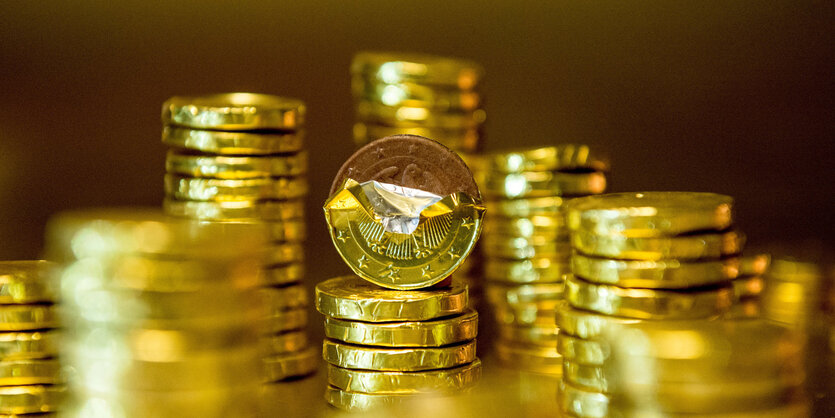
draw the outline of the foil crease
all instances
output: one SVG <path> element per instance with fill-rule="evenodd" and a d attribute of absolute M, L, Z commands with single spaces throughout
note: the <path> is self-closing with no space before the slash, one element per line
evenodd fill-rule
<path fill-rule="evenodd" d="M 481 360 L 475 359 L 472 363 L 450 369 L 436 370 L 421 372 L 385 372 L 347 369 L 329 365 L 328 370 L 328 383 L 343 390 L 352 392 L 380 394 L 406 394 L 431 393 L 446 394 L 473 386 L 479 379 L 481 375 Z"/>
<path fill-rule="evenodd" d="M 429 321 L 380 323 L 373 323 L 341 320 L 329 317 L 325 317 L 325 333 L 328 338 L 355 344 L 391 347 L 432 347 L 455 344 L 464 341 L 473 339 L 477 336 L 478 318 L 477 312 L 471 310 L 466 313 L 452 318 Z"/>
<path fill-rule="evenodd" d="M 476 359 L 476 344 L 474 340 L 458 346 L 431 348 L 404 348 L 384 349 L 377 347 L 370 348 L 366 347 L 344 344 L 335 341 L 325 340 L 323 348 L 323 355 L 326 362 L 344 368 L 383 371 L 417 371 L 450 368 L 470 363 Z"/>

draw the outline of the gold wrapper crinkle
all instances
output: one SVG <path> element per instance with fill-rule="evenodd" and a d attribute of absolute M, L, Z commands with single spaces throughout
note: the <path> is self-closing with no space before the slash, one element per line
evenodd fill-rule
<path fill-rule="evenodd" d="M 55 305 L 0 305 L 0 331 L 15 331 L 38 330 L 58 327 L 59 323 Z"/>
<path fill-rule="evenodd" d="M 61 366 L 58 360 L 54 359 L 23 359 L 17 360 L 3 359 L 0 363 L 0 386 L 16 386 L 46 384 L 57 384 L 64 383 L 65 379 L 62 373 Z"/>
<path fill-rule="evenodd" d="M 476 358 L 472 363 L 452 368 L 417 372 L 381 371 L 355 370 L 342 368 L 331 365 L 328 366 L 328 383 L 333 386 L 345 391 L 360 393 L 381 394 L 449 393 L 451 393 L 474 386 L 481 376 L 481 361 Z"/>
<path fill-rule="evenodd" d="M 571 273 L 571 267 L 569 263 L 564 261 L 556 260 L 550 257 L 545 257 L 522 260 L 504 260 L 493 257 L 489 257 L 484 262 L 484 273 L 485 279 L 489 281 L 524 284 L 527 283 L 555 283 L 562 282 L 566 274 Z"/>
<path fill-rule="evenodd" d="M 299 199 L 276 201 L 255 201 L 251 200 L 233 201 L 202 201 L 180 200 L 165 198 L 163 202 L 164 212 L 170 216 L 209 221 L 246 221 L 261 220 L 266 222 L 277 221 L 287 221 L 299 219 L 303 219 L 305 215 L 304 204 L 303 200 Z"/>
<path fill-rule="evenodd" d="M 341 257 L 357 275 L 380 286 L 402 290 L 425 288 L 443 280 L 451 274 L 471 252 L 480 233 L 484 209 L 478 200 L 463 193 L 457 193 L 444 197 L 418 190 L 372 181 L 360 184 L 348 178 L 340 190 L 329 198 L 324 208 L 331 238 Z M 391 231 L 392 225 L 396 226 L 399 232 Z"/>
<path fill-rule="evenodd" d="M 176 200 L 215 201 L 219 202 L 234 201 L 275 200 L 289 200 L 304 197 L 308 192 L 309 186 L 306 177 L 286 177 L 264 178 L 234 179 L 224 179 L 185 177 L 172 174 L 166 174 L 164 180 L 165 192 L 167 196 Z"/>
<path fill-rule="evenodd" d="M 513 173 L 555 171 L 571 171 L 585 170 L 608 171 L 609 167 L 608 158 L 594 153 L 589 146 L 577 144 L 562 144 L 560 145 L 536 148 L 513 150 L 488 154 L 485 158 L 485 169 L 490 172 Z"/>
<path fill-rule="evenodd" d="M 379 83 L 369 77 L 362 75 L 354 75 L 351 82 L 353 96 L 360 100 L 378 103 L 390 106 L 399 106 L 419 108 L 424 108 L 432 112 L 472 111 L 480 107 L 482 100 L 481 95 L 475 91 L 452 88 L 441 88 L 428 86 L 406 80 L 393 83 Z"/>
<path fill-rule="evenodd" d="M 501 363 L 506 367 L 530 372 L 554 375 L 562 375 L 562 358 L 556 351 L 554 347 L 526 346 L 500 341 L 494 347 L 497 356 Z"/>
<path fill-rule="evenodd" d="M 582 389 L 561 380 L 559 388 L 558 399 L 562 411 L 574 416 L 588 418 L 605 418 L 610 416 L 609 409 L 609 404 L 610 400 L 607 395 L 597 392 Z"/>
<path fill-rule="evenodd" d="M 406 128 L 413 127 L 429 128 L 451 130 L 477 128 L 486 121 L 486 112 L 482 109 L 475 109 L 470 111 L 448 112 L 434 112 L 424 107 L 400 106 L 389 106 L 379 103 L 364 101 L 357 101 L 355 106 L 357 118 L 367 122 L 389 126 Z"/>
<path fill-rule="evenodd" d="M 67 390 L 65 386 L 51 385 L 31 385 L 27 386 L 20 386 L 0 387 L 0 413 L 12 415 L 28 414 L 32 414 L 56 411 L 65 398 Z"/>
<path fill-rule="evenodd" d="M 418 371 L 450 368 L 469 363 L 475 360 L 476 344 L 474 340 L 459 345 L 443 347 L 395 348 L 372 347 L 347 344 L 325 339 L 323 347 L 323 356 L 326 362 L 339 367 L 355 369 L 386 371 Z"/>
<path fill-rule="evenodd" d="M 605 329 L 612 324 L 625 324 L 638 323 L 638 319 L 625 318 L 612 316 L 574 308 L 568 301 L 560 301 L 556 308 L 556 324 L 560 329 L 560 333 L 566 333 L 584 339 L 591 339 L 601 336 Z"/>
<path fill-rule="evenodd" d="M 376 323 L 356 321 L 350 321 L 329 317 L 325 317 L 325 336 L 329 338 L 353 344 L 389 347 L 435 347 L 456 344 L 461 342 L 475 339 L 478 329 L 478 314 L 475 310 L 469 309 L 462 314 L 446 318 L 423 321 Z"/>
<path fill-rule="evenodd" d="M 16 332 L 0 332 L 0 360 L 4 361 L 9 360 L 27 359 L 48 358 L 56 356 L 58 353 L 59 343 L 61 339 L 60 331 L 56 330 L 40 330 L 36 331 Z"/>
<path fill-rule="evenodd" d="M 450 287 L 422 290 L 404 291 L 381 288 L 356 276 L 344 276 L 319 283 L 316 287 L 316 309 L 325 316 L 349 320 L 373 322 L 423 321 L 462 313 L 468 308 L 468 298 L 467 287 L 454 279 Z"/>
<path fill-rule="evenodd" d="M 188 97 L 175 96 L 170 98 L 163 104 L 162 117 L 164 125 L 174 125 L 192 128 L 226 131 L 257 131 L 280 130 L 296 130 L 304 124 L 305 110 L 304 103 L 296 99 L 263 94 L 245 93 L 227 93 L 202 96 Z"/>
<path fill-rule="evenodd" d="M 290 331 L 282 333 L 269 335 L 261 337 L 261 343 L 264 348 L 264 352 L 268 354 L 285 354 L 299 351 L 307 347 L 308 343 L 307 333 L 304 331 Z"/>
<path fill-rule="evenodd" d="M 720 284 L 736 278 L 739 268 L 739 259 L 734 257 L 718 260 L 696 261 L 689 262 L 676 259 L 654 260 L 618 260 L 606 258 L 591 257 L 576 252 L 571 259 L 572 272 L 578 277 L 591 282 L 630 288 L 653 288 L 670 289 L 699 287 Z"/>
<path fill-rule="evenodd" d="M 304 140 L 304 131 L 290 132 L 257 132 L 223 131 L 196 129 L 174 126 L 163 126 L 162 142 L 171 147 L 208 153 L 213 154 L 239 156 L 244 155 L 269 155 L 283 153 L 299 152 L 303 148 Z"/>
<path fill-rule="evenodd" d="M 563 380 L 580 388 L 602 393 L 609 393 L 612 383 L 609 382 L 601 366 L 593 365 L 580 364 L 563 357 Z"/>
<path fill-rule="evenodd" d="M 483 191 L 486 197 L 500 199 L 534 198 L 556 196 L 582 196 L 602 193 L 606 190 L 607 184 L 605 173 L 599 172 L 575 173 L 546 172 L 524 172 L 520 173 L 488 173 L 483 187 Z"/>
<path fill-rule="evenodd" d="M 569 228 L 574 231 L 585 231 L 592 234 L 603 236 L 612 235 L 628 237 L 648 237 L 671 236 L 700 231 L 720 231 L 728 229 L 733 223 L 733 199 L 728 196 L 710 193 L 682 192 L 642 192 L 640 193 L 617 193 L 580 198 L 572 201 L 567 209 L 567 216 Z"/>
<path fill-rule="evenodd" d="M 708 318 L 720 315 L 727 311 L 733 303 L 733 290 L 731 286 L 685 291 L 646 289 L 632 289 L 591 283 L 569 276 L 566 282 L 565 298 L 574 307 L 608 315 L 640 319 L 687 319 Z"/>
<path fill-rule="evenodd" d="M 53 288 L 54 284 L 48 277 L 49 271 L 54 267 L 51 263 L 40 260 L 30 261 L 0 261 L 0 303 L 7 304 L 30 303 L 42 303 L 55 301 L 57 297 L 57 289 Z"/>
<path fill-rule="evenodd" d="M 401 404 L 405 400 L 411 399 L 415 396 L 412 394 L 400 394 L 396 395 L 388 394 L 370 394 L 345 391 L 330 385 L 326 388 L 325 399 L 328 403 L 337 408 L 348 411 L 357 412 L 381 408 L 390 407 Z"/>
<path fill-rule="evenodd" d="M 254 156 L 224 156 L 189 153 L 171 149 L 166 156 L 166 173 L 189 177 L 228 179 L 241 179 L 296 176 L 307 173 L 308 159 L 306 151 L 288 155 Z"/>
<path fill-rule="evenodd" d="M 571 244 L 578 252 L 593 256 L 632 260 L 660 260 L 671 259 L 688 260 L 715 259 L 740 254 L 744 241 L 744 236 L 735 231 L 671 237 L 629 237 L 613 235 L 598 235 L 582 230 L 571 233 Z"/>
<path fill-rule="evenodd" d="M 262 360 L 267 382 L 274 382 L 284 380 L 295 377 L 299 377 L 311 374 L 315 371 L 319 360 L 319 350 L 314 347 L 311 347 L 302 351 L 287 353 L 266 357 Z"/>
<path fill-rule="evenodd" d="M 390 84 L 408 80 L 424 85 L 437 86 L 447 86 L 464 90 L 473 89 L 483 76 L 484 70 L 480 65 L 470 60 L 414 53 L 400 53 L 365 51 L 355 55 L 351 64 L 351 74 L 355 76 L 359 74 L 382 83 Z"/>
<path fill-rule="evenodd" d="M 602 366 L 604 362 L 610 355 L 610 350 L 607 344 L 603 341 L 598 339 L 596 340 L 584 339 L 570 335 L 561 331 L 557 337 L 557 351 L 562 355 L 565 360 L 574 364 L 594 366 Z"/>

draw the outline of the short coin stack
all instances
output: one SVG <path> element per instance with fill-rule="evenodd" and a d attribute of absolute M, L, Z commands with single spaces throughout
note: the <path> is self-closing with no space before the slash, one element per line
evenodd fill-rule
<path fill-rule="evenodd" d="M 596 339 L 606 324 L 636 323 L 642 320 L 698 320 L 714 318 L 724 314 L 732 305 L 734 296 L 731 281 L 736 276 L 742 244 L 739 234 L 733 230 L 732 198 L 726 196 L 708 193 L 670 192 L 647 192 L 643 193 L 619 193 L 578 199 L 568 204 L 566 215 L 574 254 L 571 260 L 573 274 L 566 279 L 565 297 L 568 303 L 557 307 L 557 323 L 560 328 L 558 350 L 563 358 L 563 372 L 561 406 L 568 414 L 599 417 L 601 410 L 583 410 L 576 398 L 608 399 L 611 384 L 602 373 L 601 365 L 610 348 Z"/>
<path fill-rule="evenodd" d="M 452 395 L 472 387 L 481 376 L 481 364 L 476 354 L 478 314 L 468 307 L 467 286 L 450 275 L 469 254 L 479 236 L 484 209 L 480 204 L 480 193 L 467 167 L 456 154 L 435 141 L 412 135 L 397 135 L 375 141 L 362 148 L 347 160 L 337 175 L 325 206 L 326 218 L 334 246 L 356 275 L 327 280 L 316 285 L 316 308 L 326 317 L 323 356 L 328 365 L 328 384 L 326 399 L 331 405 L 348 410 L 362 410 L 414 400 L 417 395 Z"/>
<path fill-rule="evenodd" d="M 312 373 L 316 365 L 316 350 L 309 345 L 306 331 L 308 295 L 301 281 L 304 276 L 303 243 L 306 233 L 303 198 L 308 194 L 307 170 L 308 158 L 303 146 L 305 106 L 300 100 L 260 94 L 233 93 L 196 97 L 172 97 L 163 106 L 163 142 L 172 147 L 167 156 L 165 186 L 166 195 L 165 210 L 171 215 L 216 222 L 265 222 L 269 230 L 270 244 L 262 293 L 266 297 L 269 313 L 262 342 L 265 349 L 265 366 L 269 383 Z"/>
<path fill-rule="evenodd" d="M 482 80 L 484 71 L 478 64 L 467 60 L 420 54 L 369 52 L 361 52 L 354 57 L 351 67 L 352 89 L 355 102 L 357 122 L 354 127 L 354 139 L 359 146 L 379 138 L 397 134 L 413 134 L 435 139 L 456 152 L 473 153 L 479 150 L 483 141 L 482 126 L 486 117 L 479 85 Z"/>
<path fill-rule="evenodd" d="M 485 259 L 483 267 L 486 299 L 496 318 L 500 337 L 493 347 L 502 363 L 512 368 L 557 375 L 562 371 L 562 360 L 555 351 L 557 329 L 554 319 L 556 305 L 563 297 L 564 275 L 569 272 L 570 246 L 562 208 L 571 198 L 602 193 L 605 189 L 607 164 L 583 145 L 563 145 L 485 155 L 483 163 L 482 187 L 487 200 L 488 212 L 486 216 L 484 236 L 480 243 Z"/>
<path fill-rule="evenodd" d="M 765 277 L 769 268 L 771 257 L 767 254 L 757 254 L 755 255 L 744 255 L 739 259 L 738 274 L 732 281 L 734 289 L 734 296 L 735 302 L 728 315 L 733 318 L 757 318 L 761 316 L 761 299 L 765 283 Z"/>
<path fill-rule="evenodd" d="M 50 264 L 44 261 L 0 261 L 0 348 L 0 416 L 19 416 L 57 411 L 66 391 L 58 359 L 59 339 L 58 323 L 55 309 L 56 295 L 52 283 L 48 278 Z"/>
<path fill-rule="evenodd" d="M 71 400 L 66 414 L 81 417 L 185 417 L 258 416 L 258 392 L 261 384 L 261 351 L 258 345 L 258 325 L 265 314 L 258 290 L 266 232 L 261 224 L 202 223 L 163 216 L 159 210 L 114 209 L 68 212 L 53 218 L 47 229 L 47 254 L 61 264 L 55 278 L 60 282 L 62 315 L 66 337 L 62 340 L 61 355 L 68 369 Z"/>

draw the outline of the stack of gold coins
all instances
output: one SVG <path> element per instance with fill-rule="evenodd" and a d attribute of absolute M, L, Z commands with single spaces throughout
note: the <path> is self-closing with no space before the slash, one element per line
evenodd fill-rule
<path fill-rule="evenodd" d="M 775 255 L 766 278 L 765 288 L 762 300 L 762 314 L 765 318 L 805 330 L 814 325 L 824 304 L 823 292 L 824 268 L 818 263 L 780 255 Z"/>
<path fill-rule="evenodd" d="M 570 246 L 562 207 L 570 198 L 601 193 L 605 190 L 607 163 L 590 152 L 587 146 L 563 145 L 491 154 L 486 156 L 482 164 L 482 187 L 488 200 L 484 236 L 480 243 L 485 259 L 483 267 L 486 300 L 491 307 L 498 323 L 499 339 L 493 348 L 504 365 L 512 368 L 557 375 L 561 372 L 562 362 L 555 350 L 557 328 L 554 319 L 556 305 L 563 297 L 563 276 L 569 272 Z"/>
<path fill-rule="evenodd" d="M 258 288 L 266 240 L 263 224 L 205 223 L 167 217 L 157 210 L 113 209 L 70 212 L 54 217 L 47 229 L 47 254 L 61 265 L 55 275 L 60 285 L 65 337 L 62 341 L 61 354 L 67 368 L 70 388 L 69 416 L 104 417 L 258 416 L 258 392 L 262 381 L 258 328 L 265 313 Z"/>
<path fill-rule="evenodd" d="M 355 105 L 357 122 L 354 127 L 354 139 L 359 146 L 379 138 L 397 134 L 413 134 L 435 139 L 456 152 L 473 153 L 479 150 L 483 141 L 482 126 L 487 116 L 483 108 L 483 97 L 479 89 L 484 72 L 480 65 L 468 60 L 420 54 L 371 52 L 360 52 L 355 56 L 351 65 L 352 89 Z"/>
<path fill-rule="evenodd" d="M 347 410 L 362 410 L 401 403 L 421 395 L 451 395 L 467 390 L 477 382 L 481 374 L 481 363 L 476 354 L 477 312 L 469 308 L 467 284 L 450 276 L 469 254 L 480 234 L 484 209 L 480 202 L 480 192 L 467 167 L 456 154 L 438 143 L 422 137 L 403 135 L 380 139 L 360 149 L 345 163 L 337 176 L 325 207 L 326 219 L 335 248 L 356 275 L 327 280 L 316 285 L 316 307 L 325 317 L 324 359 L 328 364 L 328 386 L 325 398 L 331 405 Z"/>
<path fill-rule="evenodd" d="M 732 416 L 809 417 L 808 402 L 804 394 L 804 342 L 801 335 L 775 323 L 759 319 L 747 320 L 717 320 L 645 321 L 639 324 L 612 326 L 604 332 L 604 340 L 612 353 L 604 360 L 598 380 L 607 382 L 611 396 L 607 414 L 589 414 L 585 416 Z M 565 403 L 602 413 L 605 404 L 565 382 L 563 393 Z"/>
<path fill-rule="evenodd" d="M 0 261 L 0 358 L 0 416 L 24 416 L 57 411 L 65 393 L 64 379 L 58 359 L 59 339 L 58 323 L 55 310 L 57 297 L 53 283 L 47 278 L 51 264 L 44 261 Z"/>
<path fill-rule="evenodd" d="M 737 277 L 732 280 L 734 290 L 735 302 L 728 315 L 733 318 L 756 318 L 761 316 L 761 299 L 764 289 L 765 279 L 770 263 L 771 257 L 767 254 L 758 254 L 754 255 L 743 255 L 740 259 Z"/>
<path fill-rule="evenodd" d="M 167 214 L 215 222 L 266 222 L 270 236 L 270 249 L 267 260 L 263 292 L 269 308 L 269 316 L 262 343 L 265 349 L 265 366 L 268 372 L 266 379 L 270 382 L 311 374 L 316 368 L 316 350 L 309 345 L 306 331 L 308 295 L 301 281 L 304 277 L 303 244 L 306 234 L 303 198 L 308 194 L 308 157 L 303 148 L 305 105 L 299 100 L 260 94 L 234 93 L 195 97 L 173 97 L 163 104 L 163 142 L 171 147 L 167 156 L 165 185 L 166 199 L 164 204 Z"/>
<path fill-rule="evenodd" d="M 738 274 L 742 240 L 739 233 L 733 229 L 733 200 L 727 196 L 708 193 L 673 192 L 646 192 L 642 193 L 619 193 L 576 199 L 566 207 L 567 225 L 571 232 L 571 245 L 574 251 L 571 261 L 572 274 L 566 278 L 565 297 L 568 303 L 557 308 L 557 323 L 560 328 L 558 351 L 563 357 L 562 407 L 567 413 L 579 416 L 598 416 L 580 408 L 581 403 L 570 401 L 577 396 L 593 397 L 604 402 L 611 390 L 601 371 L 602 360 L 610 348 L 594 340 L 605 324 L 631 323 L 643 320 L 698 320 L 723 316 L 734 302 L 732 281 Z"/>

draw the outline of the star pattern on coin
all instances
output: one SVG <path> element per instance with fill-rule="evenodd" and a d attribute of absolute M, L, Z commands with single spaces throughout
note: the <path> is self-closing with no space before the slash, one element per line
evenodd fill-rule
<path fill-rule="evenodd" d="M 363 254 L 357 261 L 357 266 L 360 268 L 366 268 L 368 265 L 367 259 L 366 255 Z"/>
<path fill-rule="evenodd" d="M 462 255 L 458 254 L 451 250 L 450 250 L 445 254 L 448 255 L 450 258 L 450 260 L 454 260 L 460 258 L 461 256 Z"/>
<path fill-rule="evenodd" d="M 346 241 L 351 238 L 350 235 L 345 234 L 345 232 L 341 230 L 340 229 L 337 233 L 337 235 L 336 239 L 344 243 Z"/>
<path fill-rule="evenodd" d="M 393 279 L 399 277 L 399 275 L 400 269 L 396 267 L 391 263 L 389 263 L 381 272 L 381 276 L 386 278 Z"/>
<path fill-rule="evenodd" d="M 429 266 L 428 264 L 421 268 L 422 275 L 422 279 L 430 278 L 433 273 L 434 275 L 434 270 L 432 269 L 430 264 Z"/>
<path fill-rule="evenodd" d="M 461 224 L 462 227 L 467 229 L 469 230 L 476 224 L 471 220 L 467 220 Z"/>

